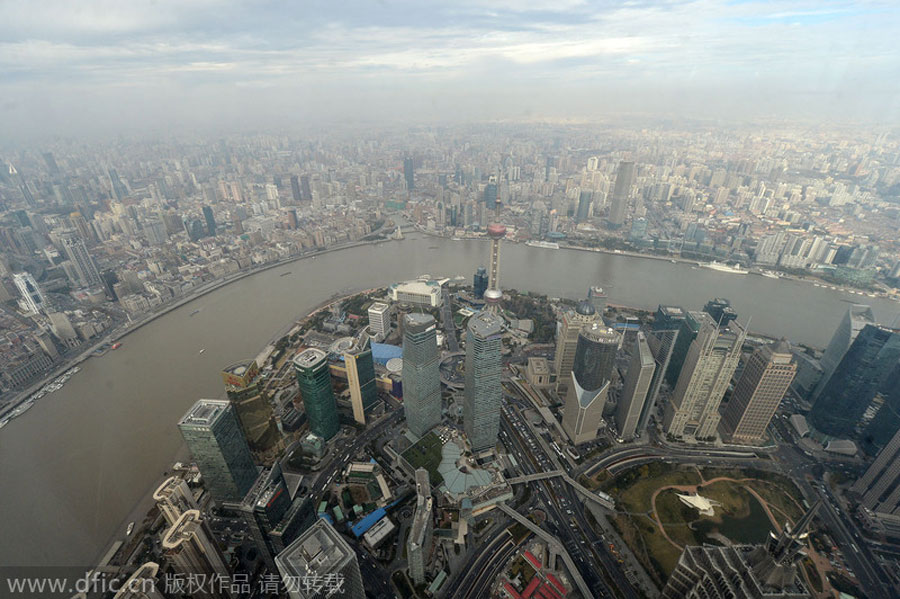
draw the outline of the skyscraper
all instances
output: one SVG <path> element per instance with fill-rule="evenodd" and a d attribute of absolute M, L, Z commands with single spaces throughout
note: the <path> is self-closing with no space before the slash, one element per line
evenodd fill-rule
<path fill-rule="evenodd" d="M 736 321 L 731 323 L 728 328 L 720 329 L 709 314 L 698 313 L 700 328 L 687 353 L 684 365 L 666 410 L 664 422 L 665 431 L 668 435 L 679 438 L 707 439 L 715 436 L 720 417 L 718 408 L 738 364 L 746 332 Z"/>
<path fill-rule="evenodd" d="M 58 238 L 67 257 L 73 266 L 77 279 L 76 283 L 84 287 L 89 287 L 98 286 L 102 284 L 98 269 L 93 259 L 87 249 L 84 241 L 75 230 L 66 230 L 58 233 Z"/>
<path fill-rule="evenodd" d="M 808 418 L 811 424 L 822 433 L 836 437 L 847 438 L 854 437 L 857 427 L 876 394 L 884 389 L 885 384 L 894 372 L 900 359 L 900 331 L 868 323 L 859 333 L 834 370 L 815 402 Z M 884 431 L 884 438 L 875 441 L 876 446 L 886 443 L 894 431 Z"/>
<path fill-rule="evenodd" d="M 272 407 L 264 390 L 264 382 L 260 374 L 256 359 L 234 363 L 223 370 L 222 375 L 228 399 L 234 407 L 244 435 L 252 452 L 258 455 L 263 463 L 271 463 L 274 454 L 283 449 L 283 440 L 274 417 Z"/>
<path fill-rule="evenodd" d="M 575 309 L 564 312 L 557 325 L 556 349 L 554 359 L 554 366 L 556 373 L 557 394 L 563 398 L 569 386 L 570 376 L 574 363 L 579 333 L 585 326 L 602 323 L 602 319 L 590 302 L 585 300 L 579 303 Z"/>
<path fill-rule="evenodd" d="M 334 596 L 344 599 L 366 599 L 365 590 L 356 554 L 344 538 L 324 519 L 319 519 L 275 558 L 276 565 L 286 583 L 288 597 L 292 599 L 323 599 Z"/>
<path fill-rule="evenodd" d="M 878 454 L 876 458 L 863 475 L 850 487 L 853 492 L 861 496 L 860 505 L 876 513 L 900 515 L 900 431 L 899 429 Z"/>
<path fill-rule="evenodd" d="M 217 502 L 239 502 L 256 480 L 258 473 L 232 405 L 226 400 L 201 399 L 197 401 L 179 422 L 178 426 L 194 460 L 198 465 L 206 488 Z"/>
<path fill-rule="evenodd" d="M 615 364 L 616 353 L 620 342 L 620 336 L 613 329 L 594 323 L 583 328 L 578 336 L 574 360 L 566 395 L 562 423 L 563 428 L 573 443 L 580 444 L 594 439 L 602 422 L 602 414 L 604 409 Z"/>
<path fill-rule="evenodd" d="M 478 452 L 493 448 L 497 440 L 502 402 L 501 372 L 502 318 L 493 312 L 482 311 L 470 318 L 467 326 L 465 372 L 464 421 L 465 432 L 473 451 Z"/>
<path fill-rule="evenodd" d="M 710 315 L 713 319 L 721 327 L 725 327 L 738 316 L 736 312 L 731 306 L 731 302 L 725 298 L 714 298 L 706 303 L 703 311 Z"/>
<path fill-rule="evenodd" d="M 46 299 L 40 287 L 32 275 L 27 272 L 23 272 L 13 274 L 13 281 L 21 296 L 21 300 L 20 305 L 28 310 L 29 313 L 35 314 L 47 311 L 47 306 Z"/>
<path fill-rule="evenodd" d="M 407 191 L 411 193 L 414 189 L 415 185 L 415 181 L 414 164 L 413 158 L 407 156 L 404 160 L 404 166 L 403 166 L 405 182 L 406 182 Z"/>
<path fill-rule="evenodd" d="M 208 236 L 215 236 L 217 228 L 216 222 L 211 207 L 207 205 L 202 206 L 202 211 L 206 225 Z"/>
<path fill-rule="evenodd" d="M 674 344 L 666 373 L 666 380 L 670 387 L 674 387 L 677 382 L 683 367 L 685 359 L 693 341 L 696 339 L 700 327 L 700 323 L 703 317 L 701 312 L 693 311 L 688 311 L 683 314 Z"/>
<path fill-rule="evenodd" d="M 818 386 L 813 393 L 814 401 L 824 388 L 831 376 L 861 330 L 868 324 L 875 324 L 875 318 L 870 306 L 855 304 L 849 307 L 834 333 L 820 361 L 823 373 Z"/>
<path fill-rule="evenodd" d="M 609 217 L 609 224 L 615 227 L 619 227 L 624 223 L 632 186 L 634 181 L 634 162 L 627 161 L 623 161 L 619 163 L 610 206 Z"/>
<path fill-rule="evenodd" d="M 579 200 L 576 212 L 576 218 L 575 216 L 576 223 L 581 223 L 587 221 L 590 217 L 590 210 L 593 197 L 593 193 L 589 190 L 584 190 L 580 192 Z"/>
<path fill-rule="evenodd" d="M 811 599 L 813 595 L 798 574 L 798 566 L 806 554 L 808 530 L 819 504 L 815 503 L 795 525 L 786 524 L 780 535 L 772 533 L 763 545 L 737 545 L 722 547 L 710 545 L 685 547 L 676 567 L 660 595 L 661 599 Z"/>
<path fill-rule="evenodd" d="M 302 199 L 299 179 L 297 175 L 291 175 L 290 180 L 293 200 L 296 204 L 300 204 Z"/>
<path fill-rule="evenodd" d="M 654 359 L 655 367 L 653 371 L 647 396 L 641 411 L 635 433 L 637 436 L 641 435 L 648 425 L 650 417 L 654 414 L 659 394 L 678 334 L 678 329 L 674 330 L 652 330 L 647 332 L 646 337 L 648 346 Z"/>
<path fill-rule="evenodd" d="M 172 564 L 175 571 L 182 575 L 202 576 L 204 581 L 212 581 L 218 578 L 224 581 L 230 579 L 230 572 L 209 528 L 198 510 L 189 510 L 180 516 L 178 521 L 162 534 L 161 548 L 166 559 Z M 220 589 L 219 585 L 210 583 L 202 585 L 202 590 L 192 589 L 192 596 L 218 599 L 232 598 L 229 585 L 225 585 Z"/>
<path fill-rule="evenodd" d="M 723 412 L 721 427 L 725 439 L 737 443 L 756 443 L 762 440 L 773 415 L 789 387 L 797 371 L 797 364 L 793 362 L 790 344 L 785 338 L 772 344 L 758 348 L 747 361 L 730 399 Z"/>
<path fill-rule="evenodd" d="M 484 189 L 484 193 L 483 193 L 485 209 L 493 211 L 497 208 L 498 189 L 496 176 L 492 175 L 489 180 Z"/>
<path fill-rule="evenodd" d="M 439 355 L 436 340 L 436 323 L 432 316 L 420 313 L 410 313 L 403 316 L 403 356 L 402 373 L 404 410 L 408 429 L 414 436 L 421 437 L 441 422 L 441 388 L 439 366 Z"/>
<path fill-rule="evenodd" d="M 181 477 L 176 475 L 170 477 L 163 482 L 153 494 L 153 498 L 167 523 L 171 526 L 175 524 L 184 513 L 190 510 L 196 510 L 200 509 L 187 482 Z"/>
<path fill-rule="evenodd" d="M 354 420 L 361 425 L 366 423 L 365 413 L 370 410 L 377 400 L 377 394 L 374 363 L 369 338 L 364 333 L 356 339 L 354 345 L 343 354 L 347 372 L 351 403 Z"/>
<path fill-rule="evenodd" d="M 262 558 L 268 568 L 275 571 L 275 556 L 278 552 L 273 543 L 270 534 L 285 516 L 292 504 L 290 493 L 283 475 L 280 464 L 276 463 L 272 468 L 264 470 L 259 476 L 241 503 L 240 510 Z"/>
<path fill-rule="evenodd" d="M 330 440 L 339 430 L 339 421 L 336 402 L 333 391 L 327 357 L 324 351 L 316 348 L 308 348 L 294 358 L 294 367 L 306 413 L 310 424 L 310 431 L 325 440 Z"/>
<path fill-rule="evenodd" d="M 479 266 L 476 271 L 473 278 L 473 288 L 475 299 L 483 299 L 486 290 L 488 286 L 488 277 L 486 268 L 483 266 Z"/>
<path fill-rule="evenodd" d="M 628 369 L 625 378 L 622 394 L 617 405 L 615 418 L 620 438 L 628 440 L 634 438 L 637 432 L 640 416 L 648 399 L 652 380 L 657 365 L 644 332 L 638 332 Z"/>
<path fill-rule="evenodd" d="M 432 545 L 433 527 L 433 498 L 431 494 L 430 483 L 428 471 L 423 468 L 418 468 L 415 473 L 416 485 L 416 503 L 411 530 L 407 542 L 407 550 L 409 571 L 410 577 L 415 585 L 422 585 L 425 581 L 425 571 Z"/>
<path fill-rule="evenodd" d="M 391 313 L 389 304 L 381 302 L 375 302 L 368 307 L 369 326 L 372 332 L 375 336 L 376 341 L 383 341 L 391 332 Z"/>

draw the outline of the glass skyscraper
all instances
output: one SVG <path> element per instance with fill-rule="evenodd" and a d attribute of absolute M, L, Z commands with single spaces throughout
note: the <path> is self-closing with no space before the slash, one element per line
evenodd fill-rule
<path fill-rule="evenodd" d="M 305 409 L 310 425 L 310 431 L 326 440 L 330 439 L 339 431 L 339 421 L 336 402 L 333 392 L 330 372 L 326 355 L 324 351 L 314 348 L 309 348 L 300 353 L 294 360 L 295 372 Z"/>
<path fill-rule="evenodd" d="M 353 347 L 344 353 L 344 360 L 346 367 L 354 420 L 360 424 L 365 424 L 365 413 L 377 402 L 377 393 L 374 363 L 369 338 L 365 335 L 357 340 Z"/>
<path fill-rule="evenodd" d="M 436 342 L 436 323 L 432 316 L 419 313 L 412 313 L 404 316 L 403 359 L 402 375 L 403 387 L 403 400 L 408 429 L 419 438 L 441 422 L 441 390 L 438 349 Z"/>
<path fill-rule="evenodd" d="M 217 502 L 240 502 L 255 482 L 258 472 L 232 405 L 226 400 L 200 399 L 179 422 L 178 426 L 192 455 L 200 470 L 206 488 Z"/>
<path fill-rule="evenodd" d="M 259 454 L 270 454 L 283 448 L 281 435 L 273 415 L 272 407 L 263 388 L 263 383 L 256 360 L 237 362 L 223 369 L 222 374 L 227 396 L 234 407 L 246 439 L 252 452 Z M 271 463 L 271 456 L 261 461 Z"/>
<path fill-rule="evenodd" d="M 822 433 L 841 438 L 854 437 L 864 415 L 878 391 L 891 391 L 885 388 L 900 360 L 900 331 L 876 325 L 868 324 L 860 331 L 838 364 L 816 400 L 809 416 L 810 423 Z M 885 444 L 893 432 L 887 431 L 879 444 Z"/>
<path fill-rule="evenodd" d="M 502 319 L 498 315 L 484 311 L 471 317 L 467 327 L 465 373 L 464 418 L 464 428 L 473 451 L 477 452 L 492 448 L 497 442 L 502 401 L 501 370 L 502 372 L 501 350 Z"/>

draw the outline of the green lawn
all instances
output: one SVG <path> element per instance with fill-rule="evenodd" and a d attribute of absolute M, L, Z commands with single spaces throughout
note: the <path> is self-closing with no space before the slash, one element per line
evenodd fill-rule
<path fill-rule="evenodd" d="M 411 465 L 413 469 L 424 468 L 429 472 L 432 485 L 436 487 L 442 483 L 443 479 L 438 470 L 442 457 L 442 444 L 439 437 L 435 433 L 430 432 L 413 445 L 403 452 L 402 457 Z"/>

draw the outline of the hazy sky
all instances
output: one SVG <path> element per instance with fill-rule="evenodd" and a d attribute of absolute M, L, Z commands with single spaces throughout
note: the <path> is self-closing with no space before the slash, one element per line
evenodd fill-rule
<path fill-rule="evenodd" d="M 1 139 L 149 129 L 273 127 L 341 119 L 351 122 L 412 120 L 433 121 L 540 118 L 600 118 L 621 112 L 737 118 L 764 117 L 863 119 L 895 126 L 900 116 L 900 4 L 897 0 L 862 2 L 732 0 L 593 2 L 573 0 L 457 0 L 445 3 L 376 1 L 48 0 L 0 0 L 0 107 Z"/>

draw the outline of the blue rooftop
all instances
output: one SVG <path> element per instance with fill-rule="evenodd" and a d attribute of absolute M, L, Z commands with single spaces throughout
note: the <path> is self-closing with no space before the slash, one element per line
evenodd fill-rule
<path fill-rule="evenodd" d="M 386 511 L 385 508 L 378 508 L 367 515 L 355 524 L 351 529 L 355 537 L 358 538 L 365 534 L 366 532 L 386 515 Z"/>
<path fill-rule="evenodd" d="M 402 348 L 403 347 L 389 344 L 379 343 L 372 342 L 371 345 L 373 360 L 378 363 L 384 365 L 392 358 L 402 358 Z"/>

